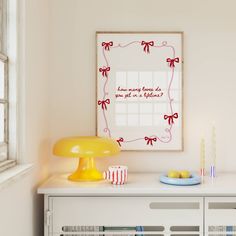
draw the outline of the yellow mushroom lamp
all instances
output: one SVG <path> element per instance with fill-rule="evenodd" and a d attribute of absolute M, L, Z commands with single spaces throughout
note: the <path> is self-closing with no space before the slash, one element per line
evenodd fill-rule
<path fill-rule="evenodd" d="M 118 144 L 115 140 L 108 138 L 93 136 L 82 136 L 80 137 L 69 137 L 58 140 L 55 144 L 53 148 L 53 154 L 57 156 L 66 157 L 76 158 L 80 158 L 78 167 L 75 172 L 68 176 L 68 179 L 72 181 L 97 181 L 103 178 L 102 174 L 96 167 L 94 157 L 108 157 L 116 154 L 120 152 L 120 148 Z"/>

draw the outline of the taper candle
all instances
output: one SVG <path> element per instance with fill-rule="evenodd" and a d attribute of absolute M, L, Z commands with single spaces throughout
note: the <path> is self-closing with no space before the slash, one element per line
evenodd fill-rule
<path fill-rule="evenodd" d="M 212 147 L 212 151 L 211 154 L 212 156 L 211 161 L 212 163 L 211 164 L 210 175 L 213 179 L 216 175 L 216 134 L 215 127 L 213 124 L 212 131 L 212 141 L 211 139 L 212 145 L 211 143 Z"/>
<path fill-rule="evenodd" d="M 200 147 L 200 174 L 202 177 L 205 176 L 205 141 L 202 137 Z"/>

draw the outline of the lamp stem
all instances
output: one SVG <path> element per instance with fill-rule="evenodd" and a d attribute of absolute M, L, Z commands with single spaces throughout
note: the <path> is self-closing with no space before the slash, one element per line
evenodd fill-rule
<path fill-rule="evenodd" d="M 82 170 L 91 169 L 96 169 L 96 165 L 94 159 L 95 158 L 80 158 L 79 163 L 78 169 Z"/>

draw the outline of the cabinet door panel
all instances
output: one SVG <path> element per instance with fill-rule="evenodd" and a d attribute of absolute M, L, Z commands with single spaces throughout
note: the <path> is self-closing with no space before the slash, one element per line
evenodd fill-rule
<path fill-rule="evenodd" d="M 205 198 L 205 222 L 206 220 L 205 229 L 208 235 L 212 235 L 218 233 L 222 235 L 231 235 L 234 231 L 234 236 L 236 233 L 236 197 L 209 197 Z"/>
<path fill-rule="evenodd" d="M 201 232 L 203 225 L 203 198 L 191 197 L 187 198 L 183 197 L 114 197 L 54 197 L 51 199 L 52 205 L 52 213 L 53 233 L 63 233 L 63 227 L 69 226 L 76 227 L 70 229 L 81 229 L 80 226 L 160 226 L 164 226 L 164 231 L 167 236 L 167 232 L 174 235 L 181 235 L 181 230 L 186 231 L 191 231 L 191 227 L 200 229 L 197 231 Z M 200 235 L 197 233 L 194 229 L 195 235 Z M 182 226 L 178 228 L 172 226 Z"/>

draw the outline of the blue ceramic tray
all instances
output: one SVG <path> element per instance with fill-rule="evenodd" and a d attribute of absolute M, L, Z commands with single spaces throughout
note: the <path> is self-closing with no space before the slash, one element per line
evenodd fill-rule
<path fill-rule="evenodd" d="M 200 176 L 196 175 L 197 174 L 192 174 L 190 178 L 171 178 L 167 177 L 167 175 L 166 174 L 162 174 L 160 177 L 160 182 L 164 183 L 165 184 L 181 186 L 187 186 L 196 185 L 201 183 L 201 179 Z"/>

